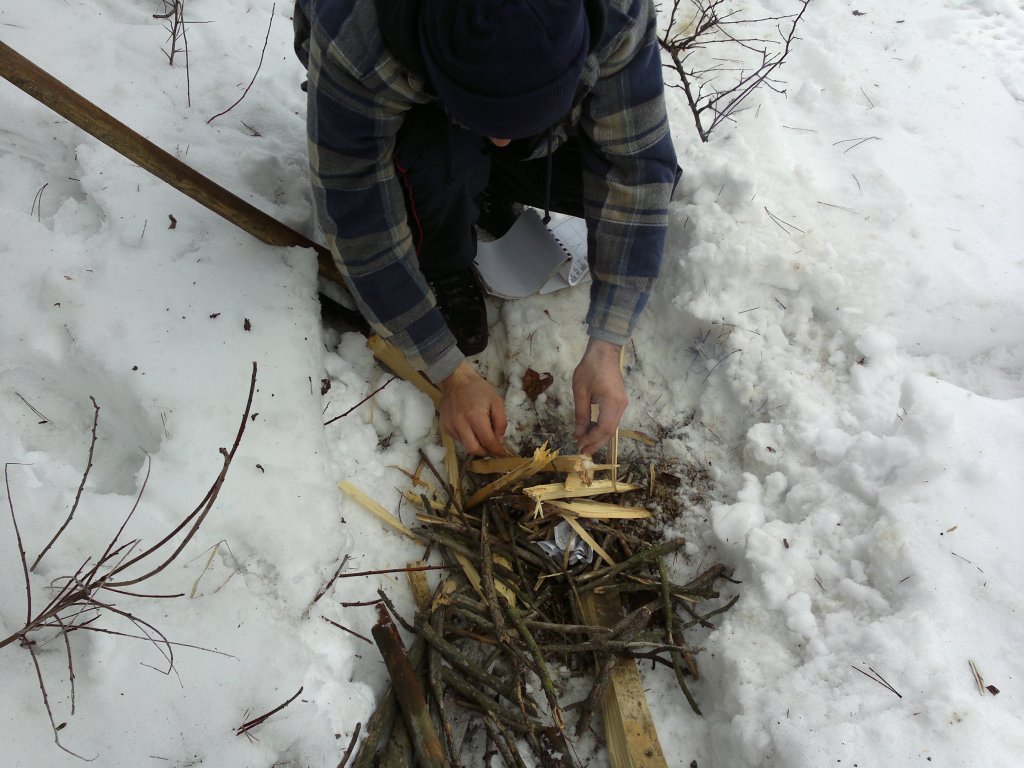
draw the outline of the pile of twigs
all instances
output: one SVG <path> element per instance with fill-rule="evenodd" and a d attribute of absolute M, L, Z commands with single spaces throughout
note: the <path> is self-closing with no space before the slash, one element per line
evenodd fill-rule
<path fill-rule="evenodd" d="M 695 656 L 700 649 L 687 644 L 686 633 L 734 605 L 736 598 L 702 615 L 699 603 L 720 597 L 715 583 L 730 576 L 724 565 L 712 565 L 687 584 L 672 583 L 667 564 L 686 542 L 678 538 L 654 546 L 608 522 L 612 518 L 644 516 L 643 509 L 593 500 L 569 502 L 553 498 L 552 488 L 573 488 L 572 497 L 588 496 L 586 484 L 615 493 L 636 489 L 614 481 L 594 481 L 571 472 L 552 477 L 555 455 L 545 454 L 547 477 L 519 469 L 521 477 L 464 495 L 434 472 L 443 489 L 424 493 L 406 493 L 423 508 L 415 534 L 452 569 L 431 596 L 421 570 L 410 574 L 418 607 L 413 620 L 402 618 L 384 591 L 375 636 L 392 677 L 393 689 L 368 724 L 366 735 L 353 766 L 394 765 L 457 766 L 468 719 L 476 718 L 476 732 L 487 738 L 487 765 L 495 750 L 507 765 L 578 766 L 573 740 L 586 733 L 607 692 L 615 665 L 640 659 L 671 668 L 688 703 L 700 714 L 685 678 L 699 679 Z M 539 543 L 553 538 L 555 526 L 570 524 L 572 540 L 562 553 L 550 555 Z M 407 654 L 391 621 L 391 616 L 416 637 Z M 592 561 L 569 562 L 575 547 L 593 552 Z M 422 691 L 422 698 L 406 702 L 412 688 Z M 407 730 L 395 724 L 400 710 Z M 523 758 L 521 748 L 533 752 L 533 760 Z"/>

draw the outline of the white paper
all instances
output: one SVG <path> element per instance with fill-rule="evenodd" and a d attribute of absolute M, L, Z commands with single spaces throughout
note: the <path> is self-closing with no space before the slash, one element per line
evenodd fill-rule
<path fill-rule="evenodd" d="M 546 293 L 581 283 L 588 275 L 586 255 L 586 223 L 581 219 L 563 216 L 553 232 L 546 227 L 536 211 L 527 208 L 504 236 L 494 241 L 478 243 L 475 266 L 488 292 L 502 298 L 520 298 L 538 293 Z"/>

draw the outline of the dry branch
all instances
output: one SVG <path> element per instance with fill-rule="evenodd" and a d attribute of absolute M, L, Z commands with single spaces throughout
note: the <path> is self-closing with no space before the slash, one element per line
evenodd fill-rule
<path fill-rule="evenodd" d="M 378 622 L 373 628 L 372 633 L 387 667 L 393 683 L 393 688 L 413 743 L 422 768 L 447 768 L 444 751 L 430 716 L 421 682 L 411 662 L 395 626 L 384 606 L 378 606 Z"/>

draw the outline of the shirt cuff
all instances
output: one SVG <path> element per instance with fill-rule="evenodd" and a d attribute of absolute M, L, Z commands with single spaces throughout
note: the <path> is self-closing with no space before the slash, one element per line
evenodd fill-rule
<path fill-rule="evenodd" d="M 426 368 L 425 372 L 432 382 L 439 385 L 441 381 L 449 376 L 461 363 L 466 358 L 453 341 L 452 345 L 446 348 L 439 357 L 426 363 Z"/>
<path fill-rule="evenodd" d="M 620 346 L 624 346 L 630 339 L 630 335 L 623 335 L 590 325 L 587 330 L 587 335 L 591 338 L 601 341 L 605 341 Z"/>

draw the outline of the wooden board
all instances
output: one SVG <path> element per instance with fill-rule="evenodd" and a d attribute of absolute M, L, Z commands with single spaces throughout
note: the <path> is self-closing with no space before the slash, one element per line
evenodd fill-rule
<path fill-rule="evenodd" d="M 620 655 L 612 670 L 609 682 L 604 692 L 602 706 L 609 757 L 612 768 L 667 768 L 667 764 L 649 708 L 636 661 L 630 655 Z M 584 617 L 589 623 L 612 627 L 623 615 L 618 596 L 614 594 L 596 595 L 591 592 L 581 595 Z"/>

